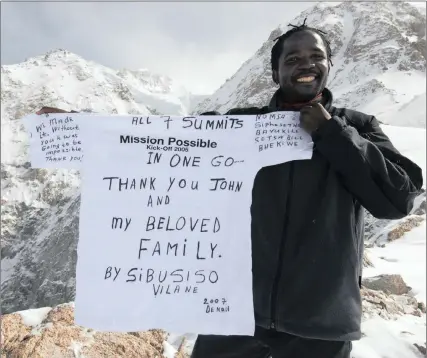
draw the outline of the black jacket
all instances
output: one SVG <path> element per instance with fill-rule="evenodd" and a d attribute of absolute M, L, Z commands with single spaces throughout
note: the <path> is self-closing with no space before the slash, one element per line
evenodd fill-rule
<path fill-rule="evenodd" d="M 311 160 L 294 161 L 262 168 L 258 173 L 254 183 L 251 208 L 252 224 L 253 293 L 256 324 L 265 328 L 271 328 L 302 337 L 329 340 L 356 340 L 361 338 L 361 298 L 359 284 L 363 263 L 364 207 L 376 218 L 395 219 L 404 217 L 411 211 L 415 197 L 419 194 L 423 181 L 421 168 L 399 153 L 381 129 L 375 117 L 351 110 L 332 107 L 332 94 L 325 88 L 323 95 L 326 100 L 324 106 L 332 116 L 313 136 L 314 152 Z M 243 115 L 248 114 L 260 114 L 277 111 L 276 94 L 268 107 L 256 108 L 232 109 L 227 114 Z"/>

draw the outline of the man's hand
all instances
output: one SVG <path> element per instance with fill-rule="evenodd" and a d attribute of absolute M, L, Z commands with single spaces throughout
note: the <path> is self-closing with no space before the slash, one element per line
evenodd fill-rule
<path fill-rule="evenodd" d="M 38 115 L 50 113 L 71 113 L 65 110 L 60 109 L 51 107 L 43 107 L 38 111 L 35 113 Z"/>
<path fill-rule="evenodd" d="M 303 129 L 310 135 L 314 132 L 326 121 L 331 119 L 331 115 L 327 111 L 320 103 L 319 103 L 304 107 L 300 111 L 300 122 Z"/>

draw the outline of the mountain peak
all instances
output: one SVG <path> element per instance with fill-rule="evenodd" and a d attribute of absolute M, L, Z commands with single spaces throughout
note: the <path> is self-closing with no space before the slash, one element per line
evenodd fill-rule
<path fill-rule="evenodd" d="M 65 49 L 59 48 L 55 49 L 53 49 L 46 52 L 42 54 L 27 58 L 24 62 L 25 63 L 32 63 L 35 61 L 43 61 L 48 62 L 54 60 L 61 60 L 65 58 L 71 58 L 76 59 L 83 60 L 81 57 Z"/>
<path fill-rule="evenodd" d="M 425 97 L 425 76 L 427 55 L 425 34 L 427 17 L 410 4 L 389 2 L 384 3 L 366 2 L 345 2 L 329 4 L 321 2 L 303 12 L 289 23 L 300 26 L 307 17 L 306 25 L 325 32 L 333 53 L 333 66 L 329 74 L 328 87 L 333 92 L 336 106 L 344 106 L 377 116 L 382 122 L 396 125 L 425 127 L 425 106 L 419 109 L 420 114 L 412 113 L 410 117 L 404 114 L 413 107 L 405 105 Z M 215 110 L 223 113 L 234 107 L 263 106 L 267 104 L 277 87 L 271 79 L 270 54 L 274 39 L 290 29 L 287 23 L 278 26 L 271 32 L 267 40 L 249 60 L 245 62 L 237 72 L 211 96 L 196 106 L 196 113 Z"/>

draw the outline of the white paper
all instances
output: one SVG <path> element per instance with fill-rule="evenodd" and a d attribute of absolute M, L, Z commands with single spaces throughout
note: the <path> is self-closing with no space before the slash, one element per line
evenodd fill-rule
<path fill-rule="evenodd" d="M 37 115 L 33 114 L 23 118 L 24 125 L 30 137 L 30 161 L 33 168 L 53 168 L 80 169 L 83 156 L 82 144 L 79 134 L 80 130 L 78 122 L 79 115 L 73 114 L 49 114 Z"/>
<path fill-rule="evenodd" d="M 289 161 L 311 158 L 312 150 L 309 136 L 283 130 L 281 123 L 289 123 L 291 128 L 296 119 L 291 115 L 281 118 L 253 116 L 149 117 L 121 116 L 82 116 L 78 117 L 81 142 L 85 143 L 82 165 L 82 188 L 76 283 L 75 316 L 76 324 L 102 331 L 137 331 L 158 328 L 179 333 L 191 332 L 201 334 L 240 335 L 253 335 L 255 326 L 253 309 L 250 216 L 251 193 L 255 176 L 260 167 Z M 193 141 L 195 146 L 187 146 L 185 141 Z"/>
<path fill-rule="evenodd" d="M 259 168 L 294 160 L 310 159 L 312 156 L 313 143 L 310 136 L 300 127 L 299 112 L 277 112 L 254 116 L 254 120 L 250 121 L 254 123 L 254 140 L 256 147 L 257 153 L 254 158 L 257 161 Z"/>

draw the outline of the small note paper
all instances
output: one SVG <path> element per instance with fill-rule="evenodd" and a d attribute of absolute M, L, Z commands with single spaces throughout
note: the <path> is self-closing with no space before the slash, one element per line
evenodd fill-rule
<path fill-rule="evenodd" d="M 79 169 L 81 165 L 83 157 L 83 152 L 82 143 L 80 137 L 80 128 L 78 122 L 80 115 L 73 114 L 65 115 L 52 114 L 36 115 L 35 114 L 23 118 L 24 125 L 30 136 L 30 160 L 33 167 L 38 168 L 56 168 Z"/>

